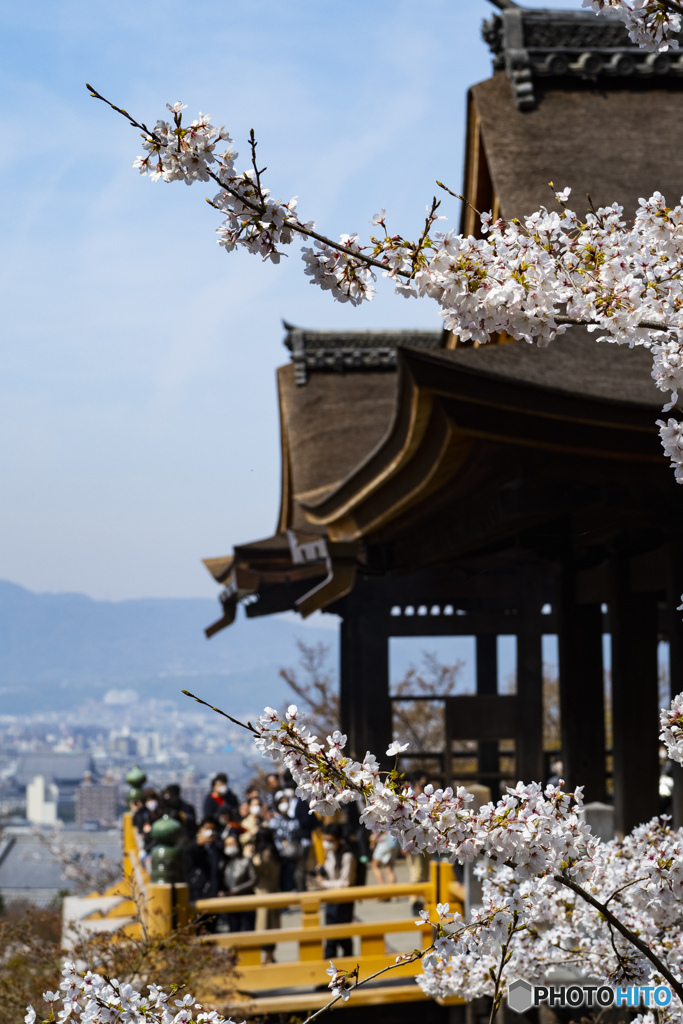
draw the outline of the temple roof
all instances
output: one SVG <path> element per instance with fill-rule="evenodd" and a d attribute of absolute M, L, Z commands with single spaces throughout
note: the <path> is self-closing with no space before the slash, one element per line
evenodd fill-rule
<path fill-rule="evenodd" d="M 522 342 L 473 348 L 464 346 L 438 352 L 439 360 L 459 366 L 471 374 L 513 382 L 549 391 L 629 405 L 648 407 L 655 413 L 661 409 L 663 395 L 654 387 L 650 374 L 652 358 L 650 352 L 642 346 L 632 349 L 607 342 L 597 343 L 594 336 L 581 328 L 573 328 L 544 348 Z"/>
<path fill-rule="evenodd" d="M 570 206 L 581 216 L 587 208 L 586 192 L 597 206 L 618 202 L 625 207 L 625 217 L 632 217 L 640 197 L 648 198 L 658 189 L 673 206 L 683 193 L 678 150 L 683 128 L 683 93 L 678 82 L 669 87 L 644 88 L 625 82 L 619 90 L 579 84 L 548 88 L 536 109 L 523 113 L 516 107 L 510 81 L 505 73 L 499 73 L 471 89 L 470 120 L 477 119 L 492 192 L 489 203 L 497 196 L 501 216 L 507 219 L 528 215 L 541 205 L 555 204 L 549 181 L 559 188 L 572 187 Z"/>
<path fill-rule="evenodd" d="M 340 372 L 365 370 L 375 372 L 395 370 L 397 365 L 396 352 L 398 346 L 403 345 L 420 348 L 439 348 L 445 343 L 444 330 L 425 330 L 413 329 L 348 331 L 303 329 L 284 322 L 287 333 L 283 343 L 291 351 L 295 383 L 300 386 L 307 384 L 311 372 Z"/>
<path fill-rule="evenodd" d="M 517 107 L 521 110 L 530 110 L 534 108 L 544 87 L 589 82 L 608 88 L 634 82 L 664 81 L 668 84 L 683 78 L 683 57 L 674 52 L 648 53 L 630 41 L 626 28 L 616 15 L 609 13 L 598 16 L 591 10 L 575 10 L 527 9 L 509 0 L 493 0 L 502 12 L 483 23 L 482 33 L 494 56 L 494 70 L 504 70 L 509 78 Z"/>
<path fill-rule="evenodd" d="M 212 632 L 233 620 L 237 602 L 246 598 L 249 617 L 294 608 L 304 613 L 333 604 L 353 588 L 357 572 L 380 571 L 411 572 L 449 559 L 475 556 L 494 544 L 516 543 L 519 533 L 560 515 L 568 515 L 590 495 L 610 487 L 623 501 L 623 488 L 643 487 L 659 500 L 673 482 L 660 448 L 654 423 L 661 404 L 649 378 L 649 351 L 596 343 L 586 332 L 574 330 L 543 349 L 522 343 L 450 349 L 403 346 L 397 350 L 398 374 L 365 370 L 311 375 L 305 387 L 295 385 L 292 365 L 279 369 L 284 469 L 281 519 L 274 537 L 236 547 L 232 557 L 206 561 L 216 580 L 225 584 L 223 617 Z M 609 506 L 598 531 L 609 533 L 614 512 Z"/>

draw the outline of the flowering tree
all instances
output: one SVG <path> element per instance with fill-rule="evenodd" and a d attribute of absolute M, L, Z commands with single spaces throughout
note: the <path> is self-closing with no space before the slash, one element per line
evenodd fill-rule
<path fill-rule="evenodd" d="M 251 729 L 262 754 L 293 775 L 300 793 L 316 811 L 329 815 L 353 799 L 363 802 L 362 820 L 372 829 L 389 832 L 409 851 L 421 851 L 463 861 L 480 860 L 484 903 L 466 922 L 440 904 L 433 945 L 417 954 L 425 968 L 419 984 L 431 995 L 491 996 L 494 1021 L 508 977 L 543 978 L 551 966 L 575 966 L 583 975 L 652 987 L 666 982 L 675 996 L 669 1008 L 648 1010 L 636 1018 L 643 1024 L 680 1021 L 683 1013 L 683 832 L 673 831 L 665 818 L 641 825 L 623 841 L 599 842 L 581 817 L 582 791 L 520 783 L 497 803 L 472 811 L 466 789 L 432 789 L 416 796 L 396 769 L 383 774 L 371 752 L 360 763 L 344 755 L 345 737 L 335 730 L 324 744 L 310 733 L 293 704 L 283 718 L 270 708 Z M 298 215 L 296 201 L 276 200 L 265 186 L 253 131 L 249 139 L 250 167 L 238 172 L 230 134 L 204 114 L 185 126 L 180 102 L 168 107 L 172 117 L 149 128 L 90 88 L 92 96 L 108 103 L 142 132 L 144 153 L 133 166 L 155 180 L 217 183 L 218 189 L 210 204 L 225 217 L 218 229 L 218 243 L 229 252 L 240 246 L 277 264 L 285 247 L 302 237 L 305 274 L 337 300 L 358 305 L 373 298 L 377 272 L 392 280 L 398 294 L 436 300 L 445 324 L 464 341 L 486 342 L 494 332 L 545 346 L 573 325 L 585 326 L 603 341 L 651 349 L 654 385 L 667 394 L 666 413 L 676 405 L 683 380 L 683 205 L 668 206 L 660 193 L 641 200 L 633 221 L 626 222 L 620 205 L 590 210 L 583 219 L 569 208 L 569 189 L 553 190 L 560 208 L 552 212 L 543 207 L 520 221 L 495 220 L 481 212 L 481 239 L 435 230 L 442 201 L 432 198 L 420 237 L 413 242 L 389 231 L 384 209 L 371 220 L 376 232 L 363 244 L 356 233 L 331 240 Z M 67 964 L 61 994 L 45 993 L 49 1006 L 62 999 L 59 1019 L 155 1021 L 223 1020 L 184 997 L 171 1010 L 170 998 L 151 985 L 148 997 L 114 981 L 78 974 Z M 683 5 L 673 0 L 582 0 L 597 13 L 613 12 L 625 22 L 632 40 L 651 51 L 676 49 Z M 662 715 L 662 736 L 673 759 L 683 763 L 683 694 Z M 683 424 L 672 417 L 657 423 L 678 482 L 683 484 Z M 358 980 L 330 967 L 333 1000 L 346 997 Z M 394 742 L 386 754 L 398 756 L 406 746 Z"/>

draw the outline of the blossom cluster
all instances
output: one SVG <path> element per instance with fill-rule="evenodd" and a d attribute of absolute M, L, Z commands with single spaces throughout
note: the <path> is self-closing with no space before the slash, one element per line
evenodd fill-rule
<path fill-rule="evenodd" d="M 501 945 L 507 941 L 509 958 L 504 969 L 510 978 L 521 977 L 538 984 L 558 970 L 577 979 L 598 979 L 607 984 L 660 985 L 665 980 L 644 956 L 609 926 L 594 907 L 547 875 L 518 883 L 513 869 L 488 861 L 477 866 L 483 889 L 482 904 L 465 930 L 456 919 L 453 936 L 446 934 L 438 941 L 438 953 L 418 980 L 425 993 L 441 999 L 455 993 L 469 1000 L 493 992 L 492 974 L 500 960 Z M 584 886 L 586 892 L 610 908 L 679 978 L 683 977 L 683 833 L 671 830 L 667 822 L 656 819 L 639 827 L 624 840 L 597 844 L 593 854 L 593 874 Z M 680 1005 L 674 999 L 669 1010 L 661 1010 L 661 1021 L 680 1021 Z"/>
<path fill-rule="evenodd" d="M 313 247 L 306 247 L 302 249 L 305 266 L 305 274 L 312 278 L 310 283 L 319 285 L 323 290 L 330 290 L 338 301 L 359 305 L 365 300 L 371 300 L 375 293 L 374 283 L 375 275 L 367 264 L 353 257 L 350 253 L 335 249 L 323 242 L 316 240 Z M 359 235 L 341 235 L 340 240 L 345 249 L 360 253 Z"/>
<path fill-rule="evenodd" d="M 43 1000 L 49 1008 L 48 1014 L 38 1014 L 33 1006 L 29 1006 L 24 1018 L 25 1024 L 48 1024 L 72 1021 L 76 1024 L 112 1024 L 116 1021 L 124 1021 L 131 1024 L 234 1024 L 229 1020 L 216 1011 L 206 1009 L 189 994 L 176 998 L 177 991 L 168 995 L 155 984 L 148 985 L 146 995 L 129 983 L 123 983 L 89 972 L 79 972 L 75 964 L 66 961 L 62 973 L 63 979 L 57 992 L 48 991 L 43 994 Z"/>
<path fill-rule="evenodd" d="M 187 107 L 179 101 L 165 106 L 173 115 L 173 122 L 158 120 L 154 129 L 143 133 L 143 148 L 147 155 L 136 158 L 133 165 L 143 176 L 149 174 L 154 181 L 161 179 L 167 182 L 182 180 L 189 185 L 196 181 L 209 181 L 211 166 L 220 162 L 221 169 L 228 173 L 232 170 L 235 153 L 231 145 L 232 141 L 224 126 L 216 127 L 210 123 L 210 115 L 200 114 L 187 128 L 182 125 L 182 110 Z M 216 147 L 221 142 L 227 143 L 228 147 L 220 157 L 215 153 Z"/>
<path fill-rule="evenodd" d="M 582 6 L 593 10 L 597 14 L 613 12 L 622 20 L 628 30 L 631 41 L 649 51 L 656 52 L 678 49 L 678 42 L 675 36 L 681 31 L 681 13 L 663 0 L 583 0 Z"/>
<path fill-rule="evenodd" d="M 660 713 L 660 723 L 661 729 L 660 738 L 666 746 L 669 758 L 683 765 L 683 693 L 678 695 L 673 699 L 669 708 L 662 709 Z"/>

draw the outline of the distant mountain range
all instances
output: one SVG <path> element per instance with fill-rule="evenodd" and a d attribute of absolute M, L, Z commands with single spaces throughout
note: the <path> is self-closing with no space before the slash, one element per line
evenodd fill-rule
<path fill-rule="evenodd" d="M 155 599 L 99 601 L 80 594 L 36 594 L 10 582 L 0 581 L 0 713 L 17 714 L 70 708 L 88 697 L 101 700 L 111 689 L 135 689 L 143 698 L 181 698 L 180 689 L 187 688 L 210 701 L 228 699 L 236 714 L 253 713 L 265 705 L 285 700 L 287 688 L 278 675 L 280 667 L 297 665 L 296 638 L 330 644 L 332 664 L 337 664 L 337 630 L 298 625 L 279 618 L 239 619 L 233 626 L 207 641 L 202 630 L 220 615 L 218 602 L 208 599 Z"/>

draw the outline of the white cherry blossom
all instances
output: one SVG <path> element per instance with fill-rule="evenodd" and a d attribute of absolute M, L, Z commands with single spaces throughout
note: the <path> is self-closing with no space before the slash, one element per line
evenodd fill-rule
<path fill-rule="evenodd" d="M 649 51 L 678 50 L 678 42 L 674 37 L 681 29 L 681 17 L 682 9 L 680 4 L 666 0 L 583 0 L 582 4 L 583 8 L 590 8 L 598 14 L 613 12 L 623 21 L 633 42 Z"/>

